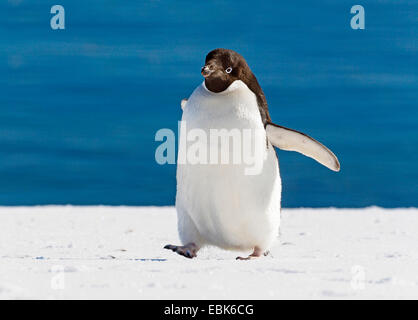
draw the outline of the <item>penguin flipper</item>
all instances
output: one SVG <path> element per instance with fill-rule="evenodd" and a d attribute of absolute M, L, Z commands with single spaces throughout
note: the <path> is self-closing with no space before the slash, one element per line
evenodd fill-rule
<path fill-rule="evenodd" d="M 188 100 L 187 99 L 183 99 L 182 101 L 181 99 L 181 108 L 183 111 L 186 105 Z"/>
<path fill-rule="evenodd" d="M 340 166 L 339 161 L 333 152 L 319 142 L 305 134 L 301 132 L 281 126 L 280 126 L 270 122 L 266 126 L 266 133 L 269 140 L 272 144 L 280 149 L 290 151 L 295 151 L 300 153 L 315 160 L 321 164 L 334 171 L 340 171 Z"/>

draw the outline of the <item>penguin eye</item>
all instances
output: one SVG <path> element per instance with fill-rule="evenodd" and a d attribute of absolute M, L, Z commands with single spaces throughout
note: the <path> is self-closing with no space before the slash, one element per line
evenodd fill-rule
<path fill-rule="evenodd" d="M 229 67 L 224 71 L 229 74 L 230 73 L 232 72 L 232 67 Z"/>

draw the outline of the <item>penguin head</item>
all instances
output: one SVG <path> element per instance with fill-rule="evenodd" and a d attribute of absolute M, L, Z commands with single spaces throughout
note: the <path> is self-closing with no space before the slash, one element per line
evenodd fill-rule
<path fill-rule="evenodd" d="M 208 53 L 206 57 L 205 64 L 201 69 L 201 73 L 205 79 L 206 88 L 211 91 L 217 93 L 224 91 L 236 80 L 242 80 L 252 74 L 244 58 L 239 54 L 233 50 L 218 48 Z"/>

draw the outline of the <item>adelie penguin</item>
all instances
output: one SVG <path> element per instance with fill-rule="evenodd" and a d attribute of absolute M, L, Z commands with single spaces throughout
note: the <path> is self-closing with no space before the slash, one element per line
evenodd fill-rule
<path fill-rule="evenodd" d="M 197 128 L 205 131 L 209 136 L 211 129 L 251 129 L 262 133 L 257 135 L 251 135 L 252 144 L 263 146 L 256 155 L 261 164 L 261 170 L 256 174 L 246 174 L 248 165 L 244 163 L 195 164 L 183 163 L 177 165 L 177 184 L 176 207 L 178 218 L 178 230 L 182 245 L 168 245 L 164 247 L 188 258 L 196 257 L 198 251 L 205 245 L 213 245 L 225 249 L 253 252 L 247 257 L 238 257 L 237 259 L 247 260 L 267 254 L 278 234 L 280 221 L 281 199 L 281 182 L 278 158 L 273 146 L 283 150 L 296 151 L 315 160 L 334 171 L 339 171 L 340 167 L 337 157 L 326 147 L 306 134 L 273 123 L 270 117 L 267 102 L 262 89 L 244 58 L 235 51 L 224 49 L 215 49 L 206 56 L 205 64 L 201 71 L 205 81 L 196 88 L 188 100 L 182 100 L 183 115 L 181 120 L 187 124 L 187 129 L 180 131 L 180 140 L 179 153 L 182 148 L 182 135 L 187 135 L 188 131 Z M 220 151 L 220 144 L 208 143 L 208 153 Z"/>

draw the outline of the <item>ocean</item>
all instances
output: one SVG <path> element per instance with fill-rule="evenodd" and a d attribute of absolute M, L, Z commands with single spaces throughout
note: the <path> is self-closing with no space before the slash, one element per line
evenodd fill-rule
<path fill-rule="evenodd" d="M 302 131 L 321 141 L 336 153 L 341 163 L 341 171 L 335 174 L 311 159 L 292 152 L 279 151 L 284 207 L 362 207 L 366 206 L 399 207 L 418 206 L 418 1 L 361 1 L 365 11 L 365 30 L 353 30 L 350 26 L 352 1 L 226 1 L 140 1 L 122 2 L 106 0 L 63 0 L 58 3 L 65 8 L 65 30 L 52 30 L 50 24 L 52 2 L 43 0 L 9 0 L 0 2 L 0 205 L 72 204 L 77 205 L 174 205 L 176 165 L 158 165 L 155 160 L 155 133 L 163 127 L 177 131 L 177 122 L 181 117 L 180 100 L 189 96 L 202 81 L 200 72 L 206 53 L 217 47 L 234 49 L 245 57 L 264 90 L 273 122 Z"/>

